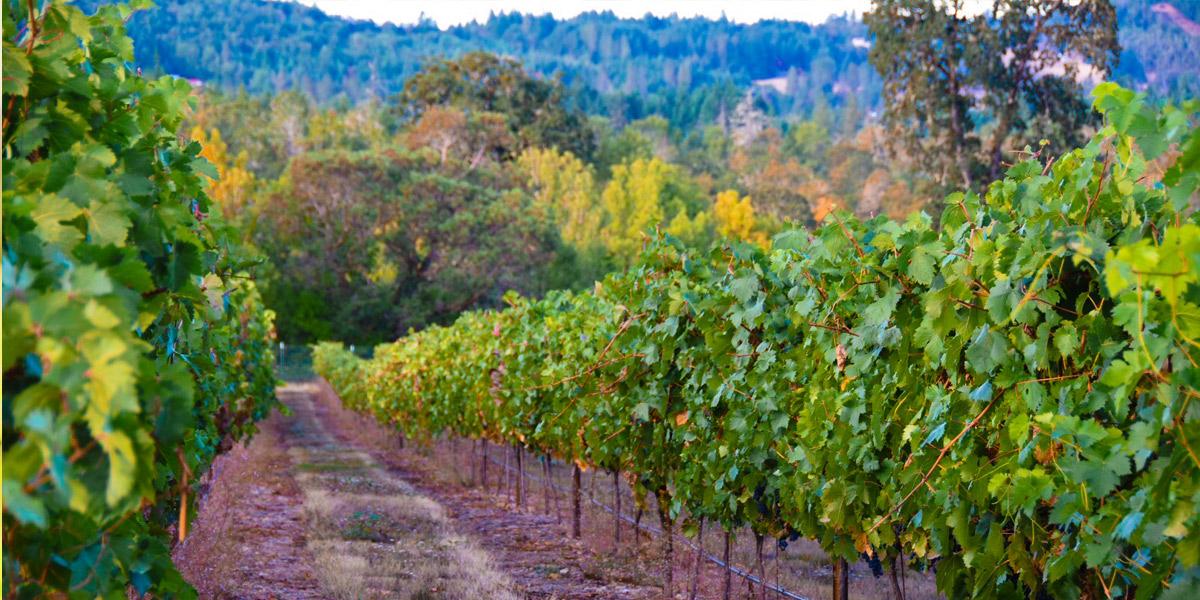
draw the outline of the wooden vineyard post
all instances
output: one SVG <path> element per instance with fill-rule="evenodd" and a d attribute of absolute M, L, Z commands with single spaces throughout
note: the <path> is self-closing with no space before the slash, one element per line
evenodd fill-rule
<path fill-rule="evenodd" d="M 755 532 L 755 544 L 756 560 L 759 572 L 760 584 L 760 597 L 765 600 L 766 594 L 766 587 L 767 583 L 765 574 L 764 555 L 764 544 L 765 538 L 763 534 Z"/>
<path fill-rule="evenodd" d="M 547 474 L 547 478 L 550 483 L 550 487 L 553 498 L 555 510 L 556 523 L 561 524 L 562 520 L 561 508 L 557 485 L 555 485 L 553 475 L 553 467 L 552 460 L 548 459 L 546 467 Z"/>
<path fill-rule="evenodd" d="M 549 476 L 550 456 L 549 454 L 545 454 L 542 459 L 543 493 L 543 500 L 544 514 L 550 515 L 550 480 Z"/>
<path fill-rule="evenodd" d="M 183 477 L 183 484 L 181 488 L 181 497 L 179 527 L 179 543 L 185 541 L 188 533 L 188 486 L 186 470 Z"/>
<path fill-rule="evenodd" d="M 832 566 L 832 591 L 831 600 L 840 600 L 840 590 L 839 583 L 840 585 L 839 571 L 839 565 L 837 560 L 835 559 Z"/>
<path fill-rule="evenodd" d="M 489 460 L 488 451 L 488 440 L 485 438 L 482 439 L 481 481 L 482 487 L 486 490 L 488 489 L 487 478 L 487 469 Z"/>
<path fill-rule="evenodd" d="M 832 570 L 832 600 L 841 600 L 840 579 L 840 562 L 835 559 Z"/>
<path fill-rule="evenodd" d="M 840 586 L 842 597 L 841 595 L 841 600 L 849 600 L 848 583 L 848 574 L 849 570 L 847 561 L 843 558 L 839 558 L 840 570 L 840 580 L 841 578 Z"/>
<path fill-rule="evenodd" d="M 732 540 L 733 535 L 731 531 L 726 531 L 723 557 L 723 561 L 725 565 L 724 584 L 724 591 L 723 596 L 724 600 L 730 600 L 732 591 L 732 572 L 729 567 L 730 563 Z"/>
<path fill-rule="evenodd" d="M 190 470 L 185 457 L 182 446 L 177 448 L 177 456 L 180 462 L 181 468 L 182 484 L 180 488 L 181 497 L 179 527 L 178 536 L 179 542 L 185 541 L 188 533 L 188 498 Z"/>
<path fill-rule="evenodd" d="M 633 534 L 634 534 L 635 563 L 640 557 L 640 534 L 641 536 L 640 524 L 643 514 L 643 509 L 640 506 L 635 513 Z"/>
<path fill-rule="evenodd" d="M 457 480 L 461 473 L 461 464 L 456 460 L 459 455 L 459 445 L 458 443 L 459 439 L 457 435 L 455 435 L 450 438 L 451 452 L 451 459 L 456 477 Z"/>
<path fill-rule="evenodd" d="M 674 549 L 673 522 L 670 518 L 669 513 L 660 506 L 659 510 L 660 516 L 660 522 L 664 533 L 666 572 L 666 579 L 664 593 L 664 597 L 668 600 L 673 599 L 674 585 Z"/>
<path fill-rule="evenodd" d="M 470 455 L 464 466 L 465 466 L 467 478 L 467 487 L 474 487 L 476 484 L 477 471 L 476 471 L 474 458 L 478 453 L 479 449 L 479 445 L 477 440 L 467 438 L 470 448 Z"/>
<path fill-rule="evenodd" d="M 520 509 L 525 508 L 524 481 L 523 458 L 523 452 L 521 447 L 517 445 L 516 452 L 516 460 L 518 473 L 516 479 L 516 485 L 515 494 L 516 492 L 515 505 Z"/>
<path fill-rule="evenodd" d="M 688 599 L 695 600 L 697 594 L 698 584 L 703 556 L 703 544 L 704 520 L 702 517 L 699 521 L 697 533 L 695 558 L 691 578 Z"/>
<path fill-rule="evenodd" d="M 834 564 L 833 591 L 833 600 L 848 600 L 848 566 L 844 558 L 838 558 Z"/>
<path fill-rule="evenodd" d="M 572 489 L 573 499 L 573 506 L 572 537 L 578 540 L 581 536 L 581 470 L 577 462 L 573 467 L 573 485 Z"/>
<path fill-rule="evenodd" d="M 589 477 L 589 484 L 588 495 L 592 503 L 589 507 L 589 511 L 591 515 L 590 519 L 595 520 L 595 511 L 597 510 L 595 504 L 595 487 L 597 478 L 594 473 L 593 476 Z"/>
<path fill-rule="evenodd" d="M 621 516 L 620 487 L 619 484 L 619 468 L 613 472 L 613 483 L 614 503 L 615 507 L 614 514 L 614 557 L 618 557 L 620 546 Z"/>
<path fill-rule="evenodd" d="M 509 463 L 512 452 L 511 446 L 505 450 L 504 473 L 505 497 L 507 501 L 511 499 L 511 473 Z"/>

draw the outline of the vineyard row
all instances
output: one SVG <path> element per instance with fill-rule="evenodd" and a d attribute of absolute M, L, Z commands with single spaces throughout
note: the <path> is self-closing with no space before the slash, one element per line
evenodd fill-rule
<path fill-rule="evenodd" d="M 934 568 L 939 591 L 951 598 L 1200 598 L 1200 402 L 1195 401 L 1200 380 L 1200 230 L 1190 205 L 1200 183 L 1200 145 L 1194 124 L 1197 106 L 1156 111 L 1134 93 L 1106 83 L 1095 91 L 1104 126 L 1086 146 L 1057 158 L 1030 151 L 983 198 L 959 194 L 947 198 L 938 224 L 921 215 L 902 223 L 833 214 L 820 229 L 780 233 L 769 249 L 735 242 L 695 254 L 662 235 L 649 241 L 639 264 L 583 293 L 552 293 L 539 301 L 507 296 L 508 309 L 467 313 L 452 325 L 413 332 L 363 361 L 333 342 L 318 346 L 315 365 L 347 404 L 413 437 L 447 434 L 513 445 L 588 467 L 626 473 L 639 497 L 654 495 L 665 531 L 679 524 L 689 535 L 701 519 L 730 529 L 748 524 L 760 536 L 816 539 L 832 557 Z"/>
<path fill-rule="evenodd" d="M 4 3 L 3 308 L 3 597 L 8 598 L 196 598 L 196 590 L 184 580 L 171 559 L 172 544 L 186 539 L 200 481 L 218 454 L 256 431 L 256 423 L 276 407 L 272 311 L 265 308 L 250 271 L 257 261 L 206 194 L 213 166 L 200 156 L 201 146 L 178 136 L 185 115 L 196 107 L 187 83 L 172 77 L 144 78 L 133 64 L 133 47 L 123 27 L 134 9 L 151 6 L 146 0 L 134 0 L 133 5 L 105 6 L 88 16 L 72 4 L 53 2 Z"/>

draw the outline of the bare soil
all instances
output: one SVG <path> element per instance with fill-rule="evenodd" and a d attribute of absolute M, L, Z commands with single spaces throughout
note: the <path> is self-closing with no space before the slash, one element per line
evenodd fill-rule
<path fill-rule="evenodd" d="M 260 431 L 248 445 L 241 445 L 218 458 L 201 489 L 198 515 L 188 538 L 174 549 L 174 558 L 185 578 L 197 588 L 202 598 L 261 600 L 312 600 L 326 598 L 317 582 L 310 553 L 306 550 L 307 528 L 303 514 L 303 494 L 291 474 L 292 467 L 284 431 L 287 418 L 277 413 L 260 425 Z"/>

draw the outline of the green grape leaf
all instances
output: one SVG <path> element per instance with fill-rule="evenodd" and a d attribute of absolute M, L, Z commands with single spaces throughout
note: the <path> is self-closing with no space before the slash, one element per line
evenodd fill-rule
<path fill-rule="evenodd" d="M 116 203 L 105 202 L 93 200 L 89 207 L 85 212 L 88 220 L 88 232 L 91 242 L 100 245 L 114 244 L 119 246 L 125 243 L 128 231 L 132 224 L 130 220 Z"/>
<path fill-rule="evenodd" d="M 61 246 L 66 249 L 70 249 L 83 238 L 83 234 L 75 226 L 63 223 L 73 220 L 82 214 L 82 210 L 68 199 L 51 194 L 43 197 L 34 210 L 31 215 L 36 224 L 39 236 L 47 243 Z"/>

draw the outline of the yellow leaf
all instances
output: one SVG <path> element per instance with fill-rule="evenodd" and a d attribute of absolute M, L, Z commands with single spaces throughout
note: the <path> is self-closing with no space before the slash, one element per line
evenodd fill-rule
<path fill-rule="evenodd" d="M 675 417 L 676 426 L 683 426 L 688 422 L 689 418 L 689 411 L 678 413 Z"/>
<path fill-rule="evenodd" d="M 120 431 L 114 431 L 98 439 L 108 456 L 110 464 L 109 481 L 106 497 L 107 502 L 111 506 L 115 505 L 133 489 L 136 466 L 136 455 L 132 442 L 126 434 Z"/>
<path fill-rule="evenodd" d="M 88 302 L 84 309 L 84 315 L 92 324 L 101 329 L 112 329 L 120 324 L 120 319 L 116 314 L 93 299 Z"/>
<path fill-rule="evenodd" d="M 1188 534 L 1188 530 L 1186 523 L 1189 515 L 1193 514 L 1194 505 L 1190 501 L 1182 500 L 1176 504 L 1167 528 L 1163 532 L 1166 536 L 1177 538 L 1181 538 Z"/>
<path fill-rule="evenodd" d="M 95 332 L 80 339 L 79 344 L 80 352 L 88 363 L 88 368 L 85 374 L 86 388 L 91 395 L 89 409 L 98 424 L 122 412 L 140 412 L 135 386 L 135 370 L 136 352 L 142 349 L 130 345 L 126 340 L 112 332 Z"/>
<path fill-rule="evenodd" d="M 866 553 L 870 557 L 874 556 L 874 552 L 868 541 L 866 533 L 860 532 L 853 535 L 855 548 L 862 553 Z"/>
<path fill-rule="evenodd" d="M 211 306 L 215 309 L 221 309 L 223 305 L 222 300 L 222 296 L 224 292 L 224 283 L 218 275 L 209 272 L 203 279 L 201 287 Z"/>
<path fill-rule="evenodd" d="M 72 477 L 67 480 L 67 486 L 70 491 L 70 498 L 69 505 L 71 509 L 82 513 L 87 511 L 92 499 L 92 493 L 84 482 L 76 478 Z"/>

